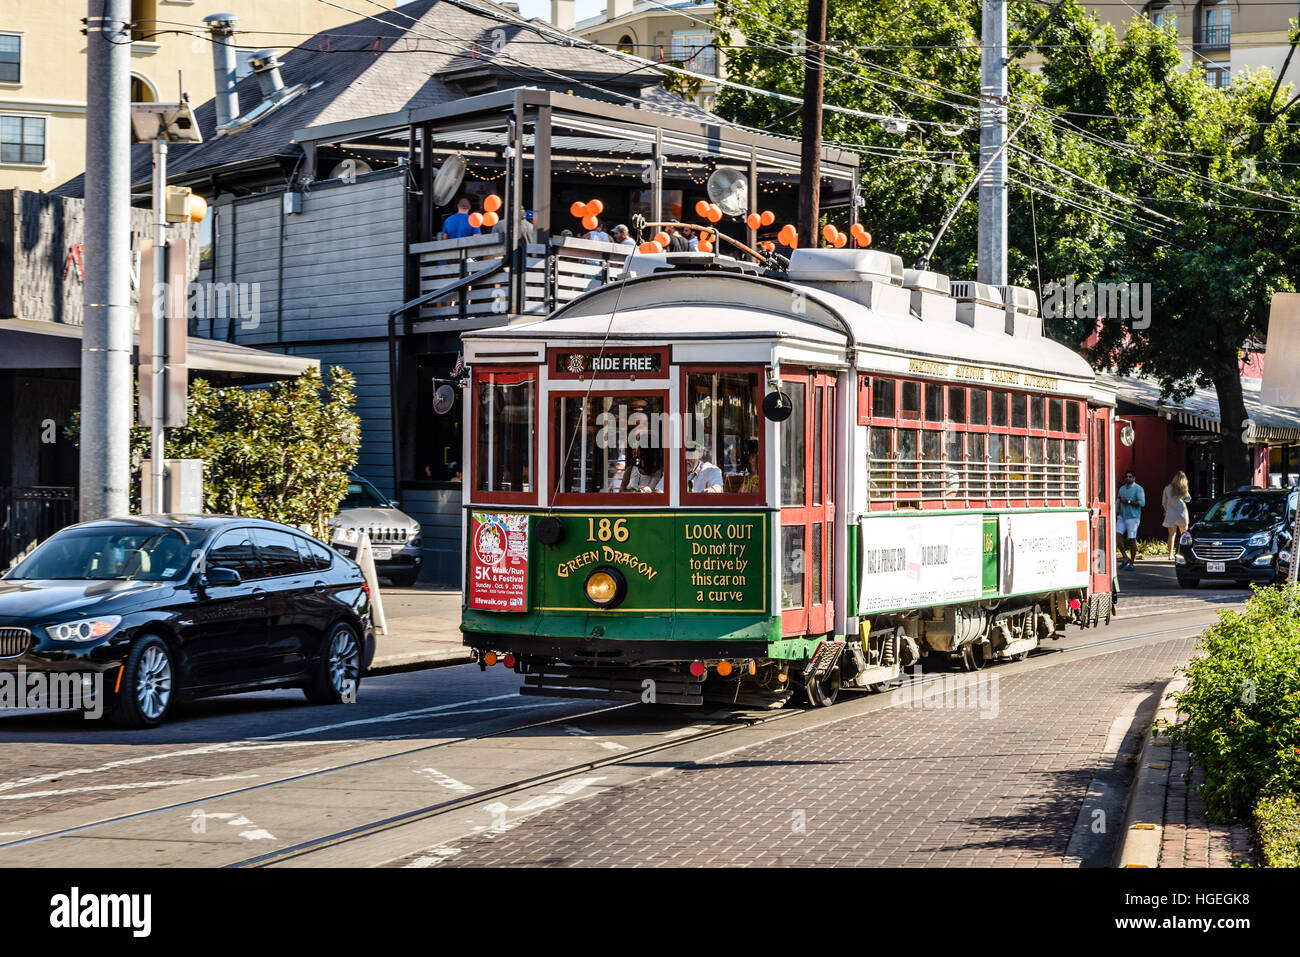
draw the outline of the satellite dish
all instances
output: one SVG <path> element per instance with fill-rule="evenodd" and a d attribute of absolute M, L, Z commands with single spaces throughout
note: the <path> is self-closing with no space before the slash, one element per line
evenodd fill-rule
<path fill-rule="evenodd" d="M 336 165 L 329 174 L 328 179 L 339 179 L 349 183 L 355 182 L 357 176 L 371 172 L 372 168 L 367 162 L 361 159 L 348 158 Z"/>
<path fill-rule="evenodd" d="M 707 193 L 711 201 L 717 205 L 726 216 L 744 216 L 749 210 L 748 183 L 744 173 L 734 168 L 722 167 L 714 171 L 709 177 L 706 184 Z"/>
<path fill-rule="evenodd" d="M 435 412 L 440 415 L 445 414 L 453 408 L 455 401 L 455 390 L 451 385 L 443 384 L 436 389 L 433 400 L 433 407 Z"/>
<path fill-rule="evenodd" d="M 762 410 L 765 417 L 774 422 L 783 422 L 791 416 L 793 409 L 792 400 L 783 392 L 779 390 L 766 394 L 762 401 Z"/>
<path fill-rule="evenodd" d="M 433 201 L 436 206 L 443 206 L 450 202 L 460 188 L 466 171 L 465 161 L 458 155 L 452 155 L 445 160 L 436 174 L 433 185 Z"/>

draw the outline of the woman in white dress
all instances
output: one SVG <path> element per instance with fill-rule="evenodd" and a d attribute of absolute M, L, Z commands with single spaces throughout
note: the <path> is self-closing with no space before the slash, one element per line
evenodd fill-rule
<path fill-rule="evenodd" d="M 1184 472 L 1180 470 L 1175 473 L 1171 481 L 1164 490 L 1162 496 L 1162 504 L 1164 511 L 1163 525 L 1168 531 L 1168 548 L 1170 561 L 1174 560 L 1179 540 L 1190 523 L 1188 505 L 1191 497 L 1189 491 L 1188 480 Z"/>

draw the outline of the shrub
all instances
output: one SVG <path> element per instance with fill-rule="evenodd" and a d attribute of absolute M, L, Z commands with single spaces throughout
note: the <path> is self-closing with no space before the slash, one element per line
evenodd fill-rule
<path fill-rule="evenodd" d="M 1225 611 L 1200 638 L 1197 655 L 1186 669 L 1188 687 L 1177 699 L 1184 718 L 1174 730 L 1175 737 L 1186 742 L 1191 758 L 1205 770 L 1206 778 L 1202 793 L 1211 819 L 1224 821 L 1247 818 L 1260 798 L 1300 791 L 1300 586 L 1257 589 L 1243 611 Z"/>
<path fill-rule="evenodd" d="M 1290 793 L 1262 798 L 1255 809 L 1254 819 L 1264 866 L 1284 868 L 1300 868 L 1300 795 Z"/>

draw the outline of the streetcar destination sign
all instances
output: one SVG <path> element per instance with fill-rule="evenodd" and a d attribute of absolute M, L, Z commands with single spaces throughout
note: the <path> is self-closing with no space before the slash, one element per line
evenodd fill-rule
<path fill-rule="evenodd" d="M 610 378 L 634 378 L 638 376 L 656 376 L 663 373 L 667 364 L 666 349 L 643 350 L 639 351 L 587 349 L 551 349 L 550 354 L 550 369 L 553 377 L 568 378 L 592 376 Z"/>

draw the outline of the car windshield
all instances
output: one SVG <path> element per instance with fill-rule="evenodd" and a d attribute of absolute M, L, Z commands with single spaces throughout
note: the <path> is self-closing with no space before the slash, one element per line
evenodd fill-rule
<path fill-rule="evenodd" d="M 1287 499 L 1285 496 L 1241 495 L 1223 499 L 1213 504 L 1202 520 L 1206 522 L 1233 523 L 1257 523 L 1270 522 L 1285 516 Z"/>
<path fill-rule="evenodd" d="M 391 507 L 389 501 L 379 493 L 377 489 L 366 480 L 355 475 L 349 477 L 346 497 L 340 507 L 342 509 L 371 508 L 386 508 Z"/>
<path fill-rule="evenodd" d="M 32 580 L 131 580 L 161 582 L 179 580 L 189 571 L 195 549 L 204 537 L 191 529 L 184 534 L 171 528 L 134 526 L 107 526 L 68 529 L 57 533 L 41 545 L 8 575 L 7 579 Z"/>

